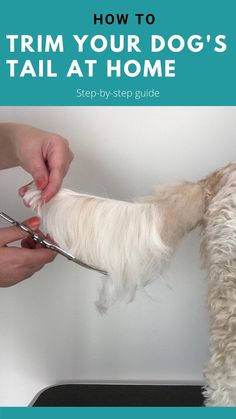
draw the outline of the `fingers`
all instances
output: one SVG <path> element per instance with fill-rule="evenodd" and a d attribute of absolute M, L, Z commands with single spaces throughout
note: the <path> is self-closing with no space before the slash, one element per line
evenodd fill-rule
<path fill-rule="evenodd" d="M 31 155 L 31 159 L 27 161 L 27 169 L 30 174 L 31 174 L 38 189 L 43 190 L 46 186 L 48 183 L 48 178 L 49 176 L 48 172 L 42 152 L 39 151 L 41 150 L 37 150 Z"/>
<path fill-rule="evenodd" d="M 59 190 L 61 186 L 63 179 L 67 172 L 69 168 L 71 162 L 74 156 L 69 147 L 68 141 L 61 137 L 56 135 L 54 135 L 42 144 L 42 149 L 37 151 L 40 155 L 43 160 L 43 170 L 38 162 L 34 167 L 27 165 L 27 171 L 33 175 L 35 183 L 38 189 L 42 190 L 42 200 L 47 203 Z M 22 198 L 27 190 L 27 184 L 19 189 L 19 194 Z M 43 174 L 46 169 L 47 173 L 47 177 Z M 40 160 L 34 159 L 38 161 Z"/>
<path fill-rule="evenodd" d="M 24 198 L 23 197 L 27 191 L 28 187 L 29 186 L 34 182 L 32 181 L 26 185 L 23 186 L 19 188 L 18 192 L 20 196 L 20 197 Z"/>
<path fill-rule="evenodd" d="M 21 248 L 23 249 L 20 249 L 22 253 L 21 257 L 23 258 L 23 262 L 25 262 L 25 264 L 29 264 L 31 267 L 36 268 L 39 266 L 44 265 L 53 261 L 55 258 L 57 254 L 55 251 L 48 249 L 43 248 L 27 249 Z"/>
<path fill-rule="evenodd" d="M 20 229 L 19 228 L 14 226 L 15 227 L 11 227 L 1 228 L 0 231 L 0 247 L 2 247 L 8 244 L 13 242 L 27 237 L 28 233 L 24 232 Z M 40 225 L 40 221 L 39 217 L 33 217 L 23 222 L 27 225 L 27 226 L 34 230 L 38 229 L 39 225 Z"/>
<path fill-rule="evenodd" d="M 30 249 L 34 249 L 38 246 L 39 248 L 40 244 L 35 241 L 34 241 L 32 237 L 26 237 L 28 238 L 24 238 L 21 242 L 21 247 L 23 248 Z"/>
<path fill-rule="evenodd" d="M 69 142 L 61 138 L 50 142 L 51 143 L 47 150 L 47 155 L 46 159 L 49 172 L 49 177 L 47 186 L 43 190 L 42 195 L 42 199 L 47 202 L 58 192 L 61 186 L 64 177 L 68 170 L 70 164 L 74 156 L 69 147 Z"/>
<path fill-rule="evenodd" d="M 34 249 L 39 248 L 43 248 L 43 247 L 40 243 L 36 241 L 30 236 L 29 236 L 25 238 L 21 241 L 21 247 L 23 248 Z M 48 238 L 38 229 L 34 231 L 39 235 L 39 236 L 43 238 Z"/>
<path fill-rule="evenodd" d="M 44 202 L 48 202 L 59 190 L 61 186 L 64 175 L 65 175 L 64 170 L 61 169 L 63 168 L 53 168 L 49 176 L 49 182 L 45 189 L 43 190 L 42 195 L 42 199 Z"/>
<path fill-rule="evenodd" d="M 44 248 L 44 246 L 40 244 L 40 243 L 36 241 L 30 236 L 25 238 L 21 241 L 21 246 L 22 248 L 35 249 L 40 248 Z M 47 239 L 48 240 L 52 243 L 54 243 L 54 241 L 47 235 L 45 236 L 39 229 L 35 230 L 36 233 L 43 238 Z"/>
<path fill-rule="evenodd" d="M 2 247 L 0 250 L 0 287 L 8 287 L 20 282 L 28 278 L 41 269 L 44 265 L 49 263 L 53 261 L 57 254 L 52 250 L 40 248 L 41 249 L 26 249 L 14 247 Z"/>

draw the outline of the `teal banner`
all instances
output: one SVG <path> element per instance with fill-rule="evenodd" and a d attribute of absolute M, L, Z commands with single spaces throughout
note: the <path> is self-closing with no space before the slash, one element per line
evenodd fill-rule
<path fill-rule="evenodd" d="M 0 408 L 0 419 L 39 419 L 43 418 L 45 419 L 49 418 L 56 419 L 89 419 L 93 418 L 100 419 L 141 419 L 174 418 L 179 417 L 182 419 L 198 419 L 196 418 L 220 419 L 223 417 L 231 419 L 235 418 L 235 408 L 177 408 L 139 407 L 92 407 L 82 407 L 78 408 Z"/>
<path fill-rule="evenodd" d="M 12 0 L 1 4 L 0 27 L 0 105 L 21 105 L 128 106 L 152 105 L 157 106 L 188 106 L 192 105 L 229 106 L 236 105 L 236 27 L 235 23 L 236 9 L 236 0 L 200 0 L 196 1 L 182 0 L 147 0 L 143 1 L 125 0 L 114 1 L 78 0 L 56 1 L 41 0 L 37 2 Z"/>

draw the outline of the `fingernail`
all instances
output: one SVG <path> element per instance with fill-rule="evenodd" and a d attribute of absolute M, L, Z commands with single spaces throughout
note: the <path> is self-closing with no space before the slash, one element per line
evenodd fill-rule
<path fill-rule="evenodd" d="M 37 217 L 34 217 L 30 218 L 28 221 L 27 219 L 27 224 L 30 228 L 35 229 L 39 227 L 40 225 L 40 219 Z"/>
<path fill-rule="evenodd" d="M 19 194 L 22 198 L 24 196 L 27 190 L 27 188 L 28 187 L 25 186 L 21 187 L 18 191 Z"/>

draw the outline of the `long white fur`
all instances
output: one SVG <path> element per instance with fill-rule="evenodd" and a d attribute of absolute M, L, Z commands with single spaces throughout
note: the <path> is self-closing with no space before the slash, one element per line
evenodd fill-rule
<path fill-rule="evenodd" d="M 131 300 L 134 296 L 136 289 L 144 286 L 158 274 L 180 238 L 202 221 L 202 254 L 208 275 L 208 306 L 210 326 L 210 356 L 206 374 L 206 384 L 204 392 L 207 406 L 236 406 L 236 164 L 235 162 L 195 184 L 186 182 L 165 187 L 141 203 L 133 203 L 111 200 L 77 193 L 63 189 L 45 206 L 41 201 L 41 193 L 32 185 L 24 196 L 25 201 L 42 217 L 46 230 L 58 244 L 86 263 L 94 265 L 109 272 L 109 277 L 103 277 L 103 284 L 97 304 L 100 311 L 105 311 L 113 302 L 126 295 Z"/>
<path fill-rule="evenodd" d="M 157 205 L 150 203 L 136 203 L 106 199 L 74 192 L 67 189 L 61 189 L 57 195 L 48 203 L 44 205 L 41 200 L 41 192 L 32 185 L 25 194 L 24 201 L 42 218 L 45 229 L 58 245 L 86 263 L 107 271 L 110 276 L 103 278 L 103 284 L 97 304 L 98 309 L 103 312 L 117 300 L 126 296 L 129 301 L 133 299 L 136 289 L 144 287 L 162 268 L 169 254 L 168 246 L 161 239 L 160 232 L 163 227 Z"/>
<path fill-rule="evenodd" d="M 228 178 L 225 183 L 219 191 L 210 202 L 203 221 L 202 242 L 202 253 L 208 274 L 208 304 L 210 336 L 209 357 L 206 374 L 206 384 L 204 393 L 207 406 L 236 406 L 236 170 L 228 176 Z"/>

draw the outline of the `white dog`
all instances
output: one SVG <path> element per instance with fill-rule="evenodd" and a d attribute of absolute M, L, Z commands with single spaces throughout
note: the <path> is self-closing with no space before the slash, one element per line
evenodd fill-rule
<path fill-rule="evenodd" d="M 208 274 L 208 305 L 210 325 L 210 357 L 206 373 L 206 386 L 204 392 L 207 406 L 236 406 L 236 162 L 196 183 L 185 182 L 160 188 L 157 192 L 139 202 L 124 202 L 76 193 L 63 188 L 50 202 L 44 205 L 41 200 L 41 193 L 32 185 L 25 194 L 24 199 L 29 206 L 41 216 L 46 230 L 58 244 L 84 262 L 109 272 L 109 276 L 104 276 L 102 289 L 97 305 L 101 313 L 118 299 L 126 295 L 130 301 L 134 296 L 136 289 L 144 286 L 160 273 L 165 263 L 174 250 L 179 239 L 188 231 L 200 224 L 202 229 L 202 255 Z"/>
<path fill-rule="evenodd" d="M 175 248 L 178 241 L 185 233 L 195 227 L 202 218 L 204 210 L 204 195 L 201 185 L 187 182 L 165 187 L 141 202 L 131 202 L 119 201 L 81 194 L 63 188 L 49 203 L 42 205 L 41 194 L 34 185 L 30 186 L 24 197 L 25 202 L 41 217 L 46 231 L 58 245 L 75 256 L 83 262 L 108 272 L 109 276 L 103 276 L 103 284 L 97 304 L 98 309 L 102 312 L 117 300 L 126 296 L 129 301 L 133 299 L 136 289 L 143 287 L 160 273 L 166 261 Z"/>

